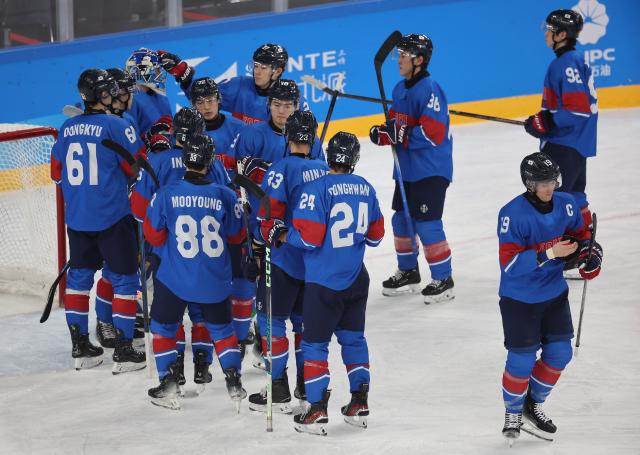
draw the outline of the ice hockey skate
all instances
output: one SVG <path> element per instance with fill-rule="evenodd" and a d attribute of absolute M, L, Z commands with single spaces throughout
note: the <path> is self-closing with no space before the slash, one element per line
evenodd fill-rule
<path fill-rule="evenodd" d="M 206 355 L 207 356 L 206 352 L 202 351 L 198 351 L 195 353 L 194 368 L 194 381 L 196 385 L 196 393 L 199 395 L 204 392 L 206 383 L 212 383 L 212 375 L 209 370 L 210 365 L 207 361 Z"/>
<path fill-rule="evenodd" d="M 157 387 L 151 388 L 147 391 L 152 404 L 174 410 L 178 410 L 181 408 L 178 396 L 177 365 L 175 364 L 170 367 L 168 372 Z"/>
<path fill-rule="evenodd" d="M 254 341 L 252 349 L 253 357 L 252 363 L 253 367 L 267 372 L 266 363 L 264 358 L 262 354 L 262 340 L 257 321 L 254 321 L 253 325 L 254 329 Z"/>
<path fill-rule="evenodd" d="M 274 413 L 285 414 L 291 414 L 292 412 L 290 388 L 289 387 L 287 374 L 285 370 L 283 377 L 272 381 L 272 410 Z M 266 388 L 262 388 L 261 392 L 252 394 L 249 397 L 249 408 L 254 411 L 262 412 L 266 412 L 267 408 L 267 395 Z"/>
<path fill-rule="evenodd" d="M 509 446 L 513 446 L 514 441 L 519 438 L 520 434 L 520 430 L 522 425 L 522 413 L 512 413 L 506 410 L 505 415 L 505 422 L 502 431 L 503 436 L 505 437 Z"/>
<path fill-rule="evenodd" d="M 341 411 L 344 417 L 344 421 L 349 424 L 357 427 L 366 429 L 368 424 L 367 421 L 367 416 L 369 415 L 368 400 L 368 396 L 369 384 L 362 384 L 357 392 L 352 392 L 352 397 L 350 402 L 341 408 Z"/>
<path fill-rule="evenodd" d="M 454 299 L 455 297 L 453 290 L 454 284 L 452 277 L 450 276 L 444 280 L 433 280 L 422 290 L 422 294 L 424 297 L 424 303 L 428 304 L 449 301 Z"/>
<path fill-rule="evenodd" d="M 294 390 L 294 397 L 298 399 L 301 405 L 305 402 L 307 398 L 305 384 L 303 375 L 297 375 L 296 378 L 296 386 Z"/>
<path fill-rule="evenodd" d="M 72 356 L 75 360 L 75 370 L 89 369 L 102 364 L 103 360 L 102 355 L 104 351 L 101 347 L 96 346 L 91 343 L 88 334 L 81 335 L 79 326 L 74 324 L 74 325 L 69 326 L 72 342 Z"/>
<path fill-rule="evenodd" d="M 411 294 L 415 294 L 420 292 L 420 287 L 421 279 L 418 267 L 407 270 L 402 270 L 398 269 L 393 276 L 382 282 L 383 287 L 382 294 L 385 296 L 397 296 Z"/>
<path fill-rule="evenodd" d="M 525 422 L 531 424 L 532 428 L 543 431 L 542 435 L 547 434 L 552 434 L 557 431 L 557 427 L 548 416 L 547 417 L 542 408 L 543 403 L 535 403 L 529 394 L 528 394 L 524 405 L 523 414 Z"/>
<path fill-rule="evenodd" d="M 247 392 L 242 386 L 241 377 L 236 368 L 229 368 L 223 370 L 225 377 L 226 385 L 228 393 L 231 399 L 234 403 L 238 414 L 240 411 L 240 404 L 243 399 L 247 397 Z"/>
<path fill-rule="evenodd" d="M 96 324 L 96 336 L 98 341 L 103 348 L 113 349 L 115 346 L 115 336 L 116 338 L 115 329 L 113 323 L 105 322 L 98 320 Z"/>
<path fill-rule="evenodd" d="M 124 338 L 122 331 L 118 329 L 116 333 L 115 347 L 112 359 L 114 363 L 112 371 L 114 375 L 137 370 L 142 369 L 146 367 L 146 357 L 145 353 L 134 349 L 132 345 L 132 340 L 128 340 Z"/>
<path fill-rule="evenodd" d="M 311 404 L 303 413 L 294 416 L 294 427 L 297 432 L 326 436 L 327 434 L 327 426 L 328 422 L 327 407 L 330 394 L 330 390 L 325 390 L 323 399 L 319 402 Z"/>

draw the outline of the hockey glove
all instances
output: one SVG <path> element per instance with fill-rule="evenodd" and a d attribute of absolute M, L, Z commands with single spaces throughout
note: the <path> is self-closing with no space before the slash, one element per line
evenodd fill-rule
<path fill-rule="evenodd" d="M 408 145 L 409 137 L 411 130 L 410 126 L 404 125 L 399 126 L 394 122 L 390 122 L 386 124 L 372 127 L 369 133 L 370 138 L 372 142 L 378 145 L 382 145 L 401 144 L 405 149 Z"/>
<path fill-rule="evenodd" d="M 243 248 L 242 265 L 242 271 L 245 278 L 252 282 L 254 282 L 260 274 L 260 269 L 257 257 L 252 255 L 247 254 L 246 250 L 247 249 Z"/>
<path fill-rule="evenodd" d="M 580 252 L 580 246 L 575 251 L 569 255 L 562 258 L 565 263 L 564 270 L 572 269 L 576 267 Z M 579 241 L 576 237 L 566 234 L 562 236 L 562 240 L 570 240 L 572 244 Z"/>
<path fill-rule="evenodd" d="M 177 82 L 181 83 L 193 76 L 193 68 L 183 61 L 176 55 L 159 49 L 158 54 L 160 58 L 160 64 L 165 71 L 174 76 Z"/>
<path fill-rule="evenodd" d="M 590 280 L 598 276 L 600 272 L 603 255 L 603 251 L 601 245 L 597 242 L 594 241 L 590 258 L 589 255 L 589 241 L 585 241 L 582 246 L 578 260 L 578 266 L 580 275 L 586 280 Z"/>
<path fill-rule="evenodd" d="M 540 138 L 546 135 L 556 127 L 551 112 L 547 110 L 542 110 L 526 119 L 524 126 L 526 132 L 535 137 Z"/>
<path fill-rule="evenodd" d="M 170 139 L 166 135 L 162 134 L 155 134 L 151 135 L 148 141 L 148 150 L 155 153 L 170 149 L 171 145 Z"/>
<path fill-rule="evenodd" d="M 282 235 L 289 231 L 285 224 L 281 220 L 274 218 L 271 219 L 261 221 L 261 234 L 264 240 L 268 242 L 269 245 L 278 248 L 284 243 L 280 239 Z"/>
<path fill-rule="evenodd" d="M 249 156 L 245 156 L 241 161 L 244 175 L 257 184 L 261 184 L 265 174 L 269 167 L 271 163 L 262 159 Z"/>
<path fill-rule="evenodd" d="M 163 115 L 155 121 L 153 125 L 149 128 L 148 135 L 149 136 L 156 134 L 166 134 L 170 133 L 172 126 L 172 117 L 168 115 Z"/>

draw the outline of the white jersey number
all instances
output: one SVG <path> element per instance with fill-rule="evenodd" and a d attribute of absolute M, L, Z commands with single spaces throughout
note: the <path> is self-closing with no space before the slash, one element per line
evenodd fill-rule
<path fill-rule="evenodd" d="M 66 156 L 67 177 L 70 185 L 75 186 L 81 185 L 84 179 L 84 171 L 83 162 L 78 158 L 85 154 L 81 143 L 74 142 L 69 144 Z M 89 185 L 98 185 L 98 168 L 96 148 L 96 143 L 85 143 L 89 153 Z"/>
<path fill-rule="evenodd" d="M 300 200 L 299 209 L 303 210 L 304 209 L 308 207 L 310 210 L 314 210 L 315 206 L 315 195 L 313 194 L 302 193 Z"/>
<path fill-rule="evenodd" d="M 200 221 L 200 228 L 202 240 L 202 245 L 200 249 L 198 238 L 198 224 L 196 220 L 189 215 L 181 215 L 177 217 L 175 226 L 177 246 L 179 252 L 184 258 L 191 259 L 195 257 L 201 249 L 208 257 L 214 258 L 218 257 L 223 253 L 224 249 L 223 239 L 219 235 L 220 224 L 213 216 L 204 216 Z"/>
<path fill-rule="evenodd" d="M 441 111 L 440 110 L 440 104 L 437 96 L 433 93 L 432 92 L 429 101 L 426 108 L 430 108 L 437 112 Z"/>
<path fill-rule="evenodd" d="M 342 219 L 335 222 L 331 228 L 331 234 L 332 244 L 334 248 L 348 247 L 354 245 L 353 232 L 349 232 L 344 235 L 340 232 L 350 228 L 354 221 L 353 212 L 351 206 L 344 202 L 340 202 L 333 206 L 330 214 L 330 218 L 334 218 L 341 214 L 344 215 Z M 368 227 L 368 204 L 360 201 L 358 209 L 358 218 L 355 233 L 366 234 Z"/>
<path fill-rule="evenodd" d="M 500 218 L 500 233 L 503 234 L 507 233 L 509 228 L 510 221 L 510 217 L 509 216 L 505 216 Z"/>

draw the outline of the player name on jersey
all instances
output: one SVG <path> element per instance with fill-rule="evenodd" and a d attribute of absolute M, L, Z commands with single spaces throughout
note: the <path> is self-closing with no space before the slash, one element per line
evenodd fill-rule
<path fill-rule="evenodd" d="M 359 195 L 368 196 L 370 191 L 370 186 L 365 184 L 339 183 L 341 184 L 335 184 L 329 187 L 328 191 L 332 196 L 341 195 Z"/>
<path fill-rule="evenodd" d="M 302 176 L 304 182 L 307 183 L 315 180 L 319 178 L 328 173 L 328 171 L 323 169 L 310 169 L 303 171 Z"/>
<path fill-rule="evenodd" d="M 171 196 L 171 203 L 173 208 L 180 207 L 195 207 L 211 209 L 218 210 L 222 210 L 222 202 L 218 199 L 214 198 L 210 198 L 202 196 L 182 195 L 178 196 Z"/>
<path fill-rule="evenodd" d="M 81 123 L 79 124 L 71 125 L 64 128 L 63 133 L 63 137 L 66 137 L 78 135 L 87 135 L 91 136 L 100 137 L 102 134 L 103 127 L 98 125 Z"/>

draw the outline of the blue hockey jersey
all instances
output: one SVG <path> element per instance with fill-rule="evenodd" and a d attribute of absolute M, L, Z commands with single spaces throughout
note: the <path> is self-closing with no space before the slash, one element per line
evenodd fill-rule
<path fill-rule="evenodd" d="M 172 110 L 167 97 L 151 90 L 147 92 L 137 89 L 133 95 L 133 100 L 131 108 L 128 112 L 133 118 L 138 128 L 138 132 L 142 135 L 146 134 L 151 126 L 163 115 L 173 117 Z"/>
<path fill-rule="evenodd" d="M 288 156 L 269 168 L 262 185 L 269 200 L 272 218 L 283 220 L 287 226 L 292 226 L 292 214 L 305 185 L 325 175 L 329 169 L 326 163 L 322 160 L 307 159 L 296 156 Z M 273 248 L 271 252 L 271 262 L 277 265 L 292 277 L 300 280 L 304 279 L 304 272 L 303 251 L 285 243 L 279 248 Z M 264 207 L 260 206 L 257 217 L 264 220 L 265 214 Z"/>
<path fill-rule="evenodd" d="M 245 124 L 236 118 L 220 114 L 221 118 L 221 122 L 210 128 L 208 127 L 205 133 L 213 139 L 215 148 L 215 159 L 221 162 L 232 179 L 236 171 L 236 161 L 235 150 L 232 146 Z"/>
<path fill-rule="evenodd" d="M 267 107 L 268 101 L 267 90 L 263 91 L 263 94 L 259 93 L 252 76 L 238 76 L 222 81 L 218 85 L 221 95 L 221 109 L 230 113 L 236 118 L 246 123 L 250 124 L 268 120 L 269 114 Z M 309 105 L 305 98 L 301 95 L 300 100 L 300 110 L 309 110 Z"/>
<path fill-rule="evenodd" d="M 207 183 L 201 179 L 197 181 L 182 179 L 162 187 L 154 196 L 148 208 L 147 215 L 144 221 L 144 234 L 147 241 L 155 247 L 155 252 L 160 256 L 160 265 L 156 273 L 157 278 L 182 299 L 191 302 L 206 304 L 221 302 L 231 294 L 232 270 L 228 244 L 239 244 L 243 241 L 242 208 L 233 190 L 214 183 Z"/>
<path fill-rule="evenodd" d="M 129 203 L 127 182 L 134 174 L 129 164 L 115 152 L 101 144 L 103 140 L 110 139 L 122 146 L 134 156 L 138 138 L 134 127 L 117 116 L 102 114 L 88 114 L 75 116 L 65 121 L 59 131 L 59 136 L 51 151 L 51 177 L 62 188 L 65 206 L 65 221 L 70 228 L 80 231 L 101 231 L 111 226 L 125 216 L 131 213 Z"/>
<path fill-rule="evenodd" d="M 546 214 L 539 213 L 523 195 L 516 197 L 500 210 L 497 230 L 499 241 L 499 259 L 501 270 L 501 276 L 499 293 L 500 297 L 506 297 L 526 303 L 540 303 L 557 297 L 568 288 L 563 276 L 564 260 L 560 258 L 540 262 L 538 254 L 552 247 L 561 240 L 565 233 L 582 240 L 589 238 L 589 231 L 584 225 L 580 210 L 573 197 L 569 193 L 555 192 L 552 199 L 553 210 Z"/>
<path fill-rule="evenodd" d="M 575 50 L 570 50 L 563 53 L 550 64 L 544 80 L 544 90 L 542 104 L 542 109 L 548 109 L 553 115 L 553 119 L 556 126 L 549 134 L 541 138 L 541 149 L 547 141 L 573 148 L 585 157 L 596 156 L 598 107 L 594 79 L 591 68 L 585 62 L 582 54 Z"/>
<path fill-rule="evenodd" d="M 384 221 L 374 189 L 363 177 L 351 174 L 329 174 L 305 186 L 293 212 L 293 229 L 289 230 L 286 239 L 288 245 L 308 250 L 304 256 L 305 272 L 304 282 L 315 283 L 337 291 L 343 290 L 352 285 L 361 271 L 366 245 L 377 246 L 384 236 Z"/>
<path fill-rule="evenodd" d="M 182 149 L 174 148 L 169 150 L 150 154 L 149 159 L 149 163 L 156 173 L 160 186 L 163 187 L 168 184 L 174 182 L 183 178 L 186 169 L 182 160 Z M 143 221 L 146 214 L 149 202 L 158 188 L 148 172 L 142 170 L 131 194 L 131 205 L 133 214 L 138 221 Z M 221 162 L 214 159 L 206 176 L 211 182 L 225 186 L 230 185 L 231 181 Z"/>
<path fill-rule="evenodd" d="M 434 176 L 441 176 L 451 181 L 453 172 L 452 149 L 452 137 L 449 130 L 450 123 L 448 105 L 446 97 L 439 85 L 427 75 L 407 88 L 404 80 L 399 82 L 394 88 L 392 97 L 393 103 L 389 111 L 390 118 L 400 125 L 407 125 L 411 127 L 407 149 L 401 143 L 396 146 L 400 167 L 404 181 L 412 182 Z M 394 179 L 397 179 L 396 172 L 394 168 Z"/>

